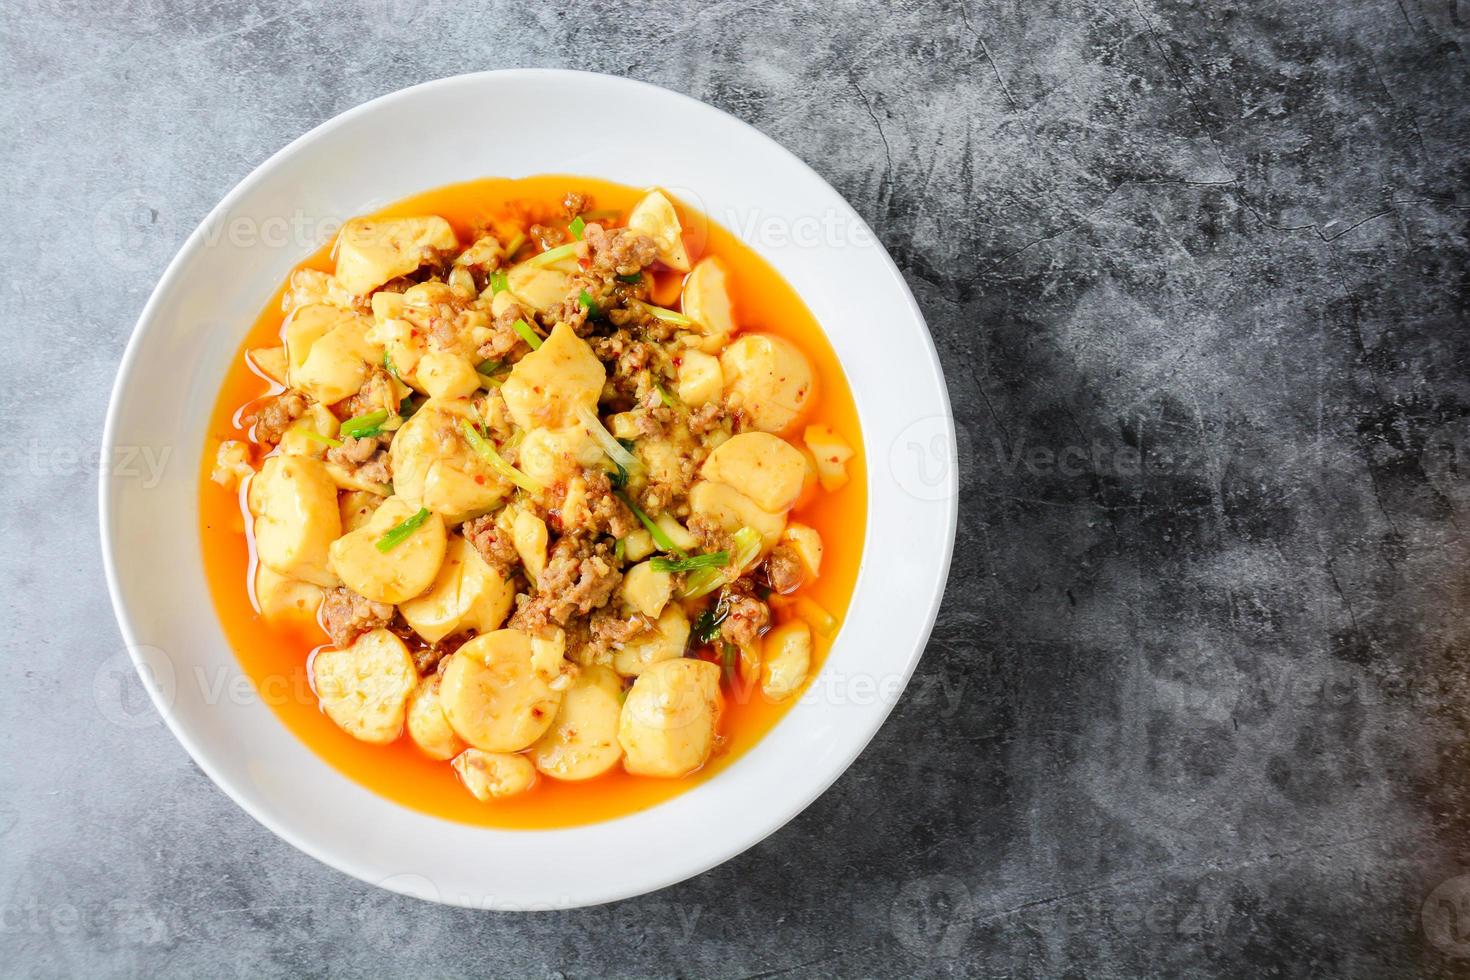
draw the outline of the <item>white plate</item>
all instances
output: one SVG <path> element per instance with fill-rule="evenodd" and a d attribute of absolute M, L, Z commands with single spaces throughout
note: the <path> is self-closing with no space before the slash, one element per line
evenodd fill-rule
<path fill-rule="evenodd" d="M 237 803 L 276 834 L 330 866 L 395 891 L 458 905 L 497 909 L 575 907 L 641 894 L 693 876 L 747 849 L 794 817 L 842 773 L 875 734 L 908 680 L 931 631 L 947 574 L 956 524 L 957 480 L 954 430 L 941 369 L 919 310 L 894 264 L 847 202 L 797 158 L 749 126 L 687 97 L 625 79 L 577 72 L 516 70 L 457 76 L 397 92 L 344 113 L 288 145 L 242 181 L 185 242 L 146 305 L 122 362 L 104 433 L 99 515 L 108 583 L 121 630 L 154 703 L 197 764 Z M 726 770 L 669 802 L 615 821 L 554 831 L 502 831 L 447 822 L 393 804 L 339 774 L 299 741 L 248 688 L 214 614 L 201 565 L 196 490 L 207 421 L 219 386 L 245 332 L 283 277 L 347 218 L 425 189 L 483 176 L 523 176 L 549 172 L 584 174 L 636 186 L 663 185 L 731 229 L 775 266 L 813 310 L 841 359 L 858 405 L 870 484 L 867 542 L 851 611 L 811 691 L 765 739 Z M 156 459 L 169 452 L 161 480 L 127 459 Z M 628 121 L 658 121 L 656 150 Z"/>

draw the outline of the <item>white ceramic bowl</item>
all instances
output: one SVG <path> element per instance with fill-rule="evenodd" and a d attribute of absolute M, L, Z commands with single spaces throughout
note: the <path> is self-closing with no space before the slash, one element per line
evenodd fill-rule
<path fill-rule="evenodd" d="M 145 307 L 122 362 L 104 432 L 100 514 L 107 579 L 120 627 L 145 685 L 177 738 L 214 782 L 267 828 L 327 865 L 395 891 L 458 905 L 498 909 L 574 907 L 640 894 L 697 874 L 751 847 L 800 812 L 844 771 L 874 735 L 905 686 L 930 633 L 945 582 L 954 538 L 957 496 L 954 430 L 940 365 L 918 308 L 892 261 L 844 199 L 795 156 L 733 117 L 683 96 L 621 78 L 574 72 L 517 70 L 450 77 L 385 96 L 332 119 L 271 157 L 236 187 L 185 242 Z M 247 328 L 283 277 L 347 218 L 427 188 L 483 176 L 521 176 L 549 172 L 585 174 L 636 186 L 663 185 L 723 223 L 772 262 L 812 309 L 835 347 L 858 403 L 870 483 L 867 543 L 851 611 L 813 689 L 756 748 L 713 778 L 663 805 L 607 823 L 552 831 L 501 831 L 457 824 L 399 807 L 349 780 L 312 754 L 247 687 L 215 616 L 202 570 L 196 491 L 207 420 L 222 378 Z M 157 481 L 122 463 L 139 452 L 170 455 Z M 627 119 L 661 122 L 657 152 L 631 134 Z"/>

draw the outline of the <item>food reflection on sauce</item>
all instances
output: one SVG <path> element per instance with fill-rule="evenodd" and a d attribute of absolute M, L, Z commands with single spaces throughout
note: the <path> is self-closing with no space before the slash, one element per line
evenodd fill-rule
<path fill-rule="evenodd" d="M 324 760 L 365 786 L 412 809 L 463 822 L 510 828 L 545 828 L 592 823 L 644 809 L 711 777 L 756 743 L 813 684 L 849 605 L 866 528 L 865 464 L 854 403 L 832 349 L 801 300 L 771 268 L 725 230 L 665 195 L 577 176 L 482 180 L 430 191 L 348 224 L 337 242 L 303 262 L 255 322 L 225 380 L 211 421 L 199 496 L 206 575 L 227 636 L 262 699 Z"/>

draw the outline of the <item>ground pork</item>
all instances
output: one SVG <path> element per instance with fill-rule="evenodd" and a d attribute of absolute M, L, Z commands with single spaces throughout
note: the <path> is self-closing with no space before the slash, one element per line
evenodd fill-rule
<path fill-rule="evenodd" d="M 650 276 L 641 274 L 631 282 L 616 278 L 600 280 L 604 288 L 598 303 L 603 319 L 618 327 L 638 328 L 641 335 L 649 339 L 666 340 L 674 334 L 671 325 L 657 319 L 646 309 L 652 282 Z"/>
<path fill-rule="evenodd" d="M 612 654 L 629 642 L 652 630 L 653 625 L 648 618 L 636 612 L 626 616 L 619 610 L 610 605 L 593 613 L 588 624 L 588 634 L 583 644 L 584 655 L 590 663 L 606 663 L 611 662 Z"/>
<path fill-rule="evenodd" d="M 256 417 L 254 440 L 263 445 L 273 445 L 278 444 L 285 431 L 293 422 L 304 414 L 308 406 L 308 399 L 296 390 L 288 390 L 271 399 L 260 409 Z"/>
<path fill-rule="evenodd" d="M 657 483 L 648 483 L 638 496 L 637 503 L 640 508 L 651 517 L 656 517 L 671 509 L 675 495 L 670 485 Z"/>
<path fill-rule="evenodd" d="M 471 638 L 468 634 L 458 633 L 441 639 L 433 644 L 423 645 L 418 635 L 414 633 L 405 639 L 416 668 L 420 675 L 426 675 L 435 671 L 444 660 Z"/>
<path fill-rule="evenodd" d="M 630 296 L 637 302 L 625 302 L 620 306 L 614 307 L 607 313 L 607 319 L 616 327 L 636 330 L 640 336 L 648 340 L 661 343 L 670 340 L 678 331 L 678 326 L 659 319 L 651 314 L 645 303 L 647 285 L 628 288 L 639 289 L 641 293 Z M 646 283 L 648 277 L 644 276 L 642 281 Z"/>
<path fill-rule="evenodd" d="M 625 376 L 632 376 L 648 367 L 653 357 L 653 349 L 647 344 L 635 339 L 631 331 L 623 328 L 607 336 L 595 338 L 590 344 L 599 359 L 608 362 L 615 362 L 614 371 Z"/>
<path fill-rule="evenodd" d="M 710 401 L 690 412 L 687 422 L 690 432 L 696 436 L 703 435 L 719 427 L 725 418 L 721 404 L 717 401 Z"/>
<path fill-rule="evenodd" d="M 455 259 L 455 265 L 467 268 L 477 274 L 477 280 L 499 268 L 502 263 L 502 244 L 493 234 L 487 234 L 480 237 L 467 249 Z"/>
<path fill-rule="evenodd" d="M 369 461 L 380 448 L 379 436 L 357 437 L 348 436 L 343 439 L 341 446 L 330 449 L 327 454 L 328 459 L 346 465 L 361 464 Z"/>
<path fill-rule="evenodd" d="M 569 191 L 562 200 L 562 207 L 568 222 L 589 209 L 592 200 L 589 195 L 576 191 Z"/>
<path fill-rule="evenodd" d="M 641 526 L 626 505 L 614 494 L 610 477 L 605 471 L 594 469 L 584 469 L 583 476 L 587 490 L 589 512 L 586 524 L 592 534 L 605 533 L 615 538 L 626 537 Z"/>
<path fill-rule="evenodd" d="M 686 527 L 699 543 L 699 550 L 704 553 L 733 550 L 733 537 L 713 521 L 697 513 L 688 520 Z"/>
<path fill-rule="evenodd" d="M 477 354 L 483 360 L 493 360 L 506 361 L 518 345 L 529 351 L 529 347 L 514 327 L 516 320 L 528 320 L 530 317 L 518 303 L 511 302 L 490 324 L 490 337 L 480 345 Z"/>
<path fill-rule="evenodd" d="M 785 595 L 795 591 L 802 583 L 805 576 L 804 567 L 795 550 L 787 544 L 780 544 L 775 547 L 764 562 L 764 576 L 771 589 L 778 594 Z"/>
<path fill-rule="evenodd" d="M 660 437 L 674 432 L 679 422 L 680 413 L 676 409 L 661 404 L 637 413 L 635 417 L 641 437 Z"/>
<path fill-rule="evenodd" d="M 548 250 L 561 244 L 566 240 L 566 231 L 559 227 L 543 225 L 535 222 L 528 230 L 528 235 L 533 241 L 537 242 L 542 250 Z"/>
<path fill-rule="evenodd" d="M 489 566 L 499 574 L 502 579 L 508 581 L 520 560 L 509 535 L 501 531 L 494 516 L 486 515 L 465 522 L 460 529 L 463 536 Z"/>
<path fill-rule="evenodd" d="M 590 223 L 584 229 L 584 240 L 588 246 L 589 258 L 589 271 L 603 278 L 637 275 L 657 259 L 658 249 L 653 239 L 627 228 L 606 229 L 598 223 Z"/>
<path fill-rule="evenodd" d="M 651 408 L 661 404 L 662 399 L 653 371 L 656 360 L 656 351 L 650 344 L 638 339 L 625 327 L 607 336 L 591 338 L 590 343 L 597 357 L 608 365 L 608 381 L 614 393 L 626 404 Z"/>
<path fill-rule="evenodd" d="M 374 602 L 344 587 L 327 590 L 324 596 L 319 616 L 321 624 L 335 646 L 341 649 L 350 646 L 357 637 L 370 631 L 388 626 L 394 616 L 394 606 L 387 604 Z"/>
<path fill-rule="evenodd" d="M 397 412 L 398 404 L 390 375 L 383 367 L 375 367 L 358 392 L 337 404 L 336 409 L 340 417 L 350 418 L 379 411 Z"/>
<path fill-rule="evenodd" d="M 769 607 L 754 595 L 754 587 L 748 578 L 742 578 L 725 589 L 722 598 L 728 613 L 721 626 L 721 636 L 742 649 L 752 649 L 758 646 L 761 635 L 769 625 L 771 617 Z"/>
<path fill-rule="evenodd" d="M 458 318 L 452 314 L 444 312 L 442 306 L 439 312 L 429 317 L 425 325 L 425 331 L 430 344 L 441 351 L 455 351 L 458 345 L 459 329 Z"/>
<path fill-rule="evenodd" d="M 391 436 L 384 434 L 361 438 L 345 437 L 341 446 L 329 449 L 326 455 L 328 460 L 342 466 L 355 478 L 365 482 L 379 484 L 392 482 L 392 475 L 389 452 L 386 447 Z"/>
<path fill-rule="evenodd" d="M 539 314 L 540 321 L 549 326 L 564 321 L 578 336 L 586 337 L 595 330 L 595 322 L 590 312 L 594 306 L 600 313 L 610 307 L 606 284 L 603 280 L 584 274 L 576 274 L 569 279 L 566 293 L 560 301 Z M 585 292 L 592 306 L 584 305 L 582 297 Z"/>
<path fill-rule="evenodd" d="M 537 578 L 535 594 L 517 596 L 518 609 L 511 621 L 512 627 L 535 633 L 552 623 L 563 627 L 575 616 L 585 616 L 606 604 L 622 580 L 608 542 L 591 543 L 588 539 L 573 535 L 563 535 L 552 548 L 545 568 Z"/>

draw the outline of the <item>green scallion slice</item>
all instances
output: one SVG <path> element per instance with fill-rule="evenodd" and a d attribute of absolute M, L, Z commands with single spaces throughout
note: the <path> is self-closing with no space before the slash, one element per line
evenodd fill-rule
<path fill-rule="evenodd" d="M 649 532 L 655 543 L 661 550 L 672 553 L 681 558 L 687 557 L 687 553 L 677 546 L 662 528 L 657 525 L 647 514 L 632 501 L 624 490 L 614 490 L 615 495 L 622 501 Z"/>
<path fill-rule="evenodd" d="M 742 527 L 733 535 L 734 549 L 733 555 L 726 566 L 719 568 L 706 567 L 692 572 L 686 579 L 680 598 L 697 598 L 737 579 L 747 566 L 759 556 L 762 544 L 761 535 L 750 527 Z"/>
<path fill-rule="evenodd" d="M 624 472 L 625 482 L 627 474 L 639 472 L 640 468 L 639 462 L 626 447 L 609 432 L 598 417 L 595 410 L 583 404 L 577 404 L 574 408 L 575 413 L 594 440 L 609 458 Z"/>
<path fill-rule="evenodd" d="M 421 507 L 417 512 L 389 530 L 373 544 L 380 553 L 385 553 L 404 541 L 416 530 L 426 522 L 430 515 L 428 508 Z"/>
<path fill-rule="evenodd" d="M 728 616 L 728 606 L 723 602 L 718 602 L 700 613 L 695 622 L 691 631 L 693 642 L 697 645 L 703 645 L 711 643 L 719 634 L 721 625 Z"/>
<path fill-rule="evenodd" d="M 384 409 L 349 418 L 341 423 L 340 432 L 344 437 L 359 438 L 364 438 L 378 434 L 382 430 L 382 426 L 387 420 L 390 413 Z"/>
<path fill-rule="evenodd" d="M 332 448 L 338 448 L 342 446 L 342 442 L 340 440 L 323 435 L 310 428 L 301 427 L 295 430 L 301 433 L 305 437 L 311 440 Z"/>
<path fill-rule="evenodd" d="M 551 265 L 562 260 L 576 255 L 579 245 L 575 243 L 570 243 L 547 250 L 527 260 L 531 265 L 537 267 L 542 267 Z"/>
<path fill-rule="evenodd" d="M 636 273 L 629 275 L 617 275 L 616 279 L 620 282 L 627 284 L 636 284 L 642 281 L 642 273 Z"/>
<path fill-rule="evenodd" d="M 477 430 L 469 420 L 462 420 L 462 430 L 470 447 L 494 469 L 499 475 L 527 492 L 534 494 L 540 493 L 543 488 L 539 483 L 506 461 L 491 444 Z"/>
<path fill-rule="evenodd" d="M 568 227 L 575 239 L 582 240 L 586 225 L 582 217 L 579 215 L 572 220 Z"/>
<path fill-rule="evenodd" d="M 729 551 L 721 551 L 696 555 L 678 559 L 671 559 L 664 556 L 655 556 L 650 560 L 654 571 L 673 573 L 684 572 L 700 569 L 721 568 L 728 563 L 730 556 Z"/>
<path fill-rule="evenodd" d="M 581 307 L 587 311 L 587 315 L 589 319 L 596 319 L 600 314 L 600 309 L 598 305 L 592 298 L 589 292 L 585 288 L 580 291 L 578 302 Z"/>
<path fill-rule="evenodd" d="M 511 325 L 518 334 L 533 350 L 537 350 L 541 347 L 542 339 L 524 319 L 519 318 Z"/>
<path fill-rule="evenodd" d="M 488 359 L 475 366 L 482 386 L 488 390 L 498 387 L 503 384 L 507 376 L 504 372 L 508 365 L 502 360 Z"/>
<path fill-rule="evenodd" d="M 647 313 L 657 319 L 679 326 L 691 326 L 694 321 L 680 313 L 669 309 L 644 303 L 640 304 Z"/>
<path fill-rule="evenodd" d="M 523 232 L 517 232 L 504 247 L 503 254 L 506 259 L 512 258 L 524 243 L 527 238 Z"/>
<path fill-rule="evenodd" d="M 508 276 L 506 272 L 502 270 L 498 270 L 491 274 L 488 281 L 493 296 L 505 291 L 508 289 Z"/>

